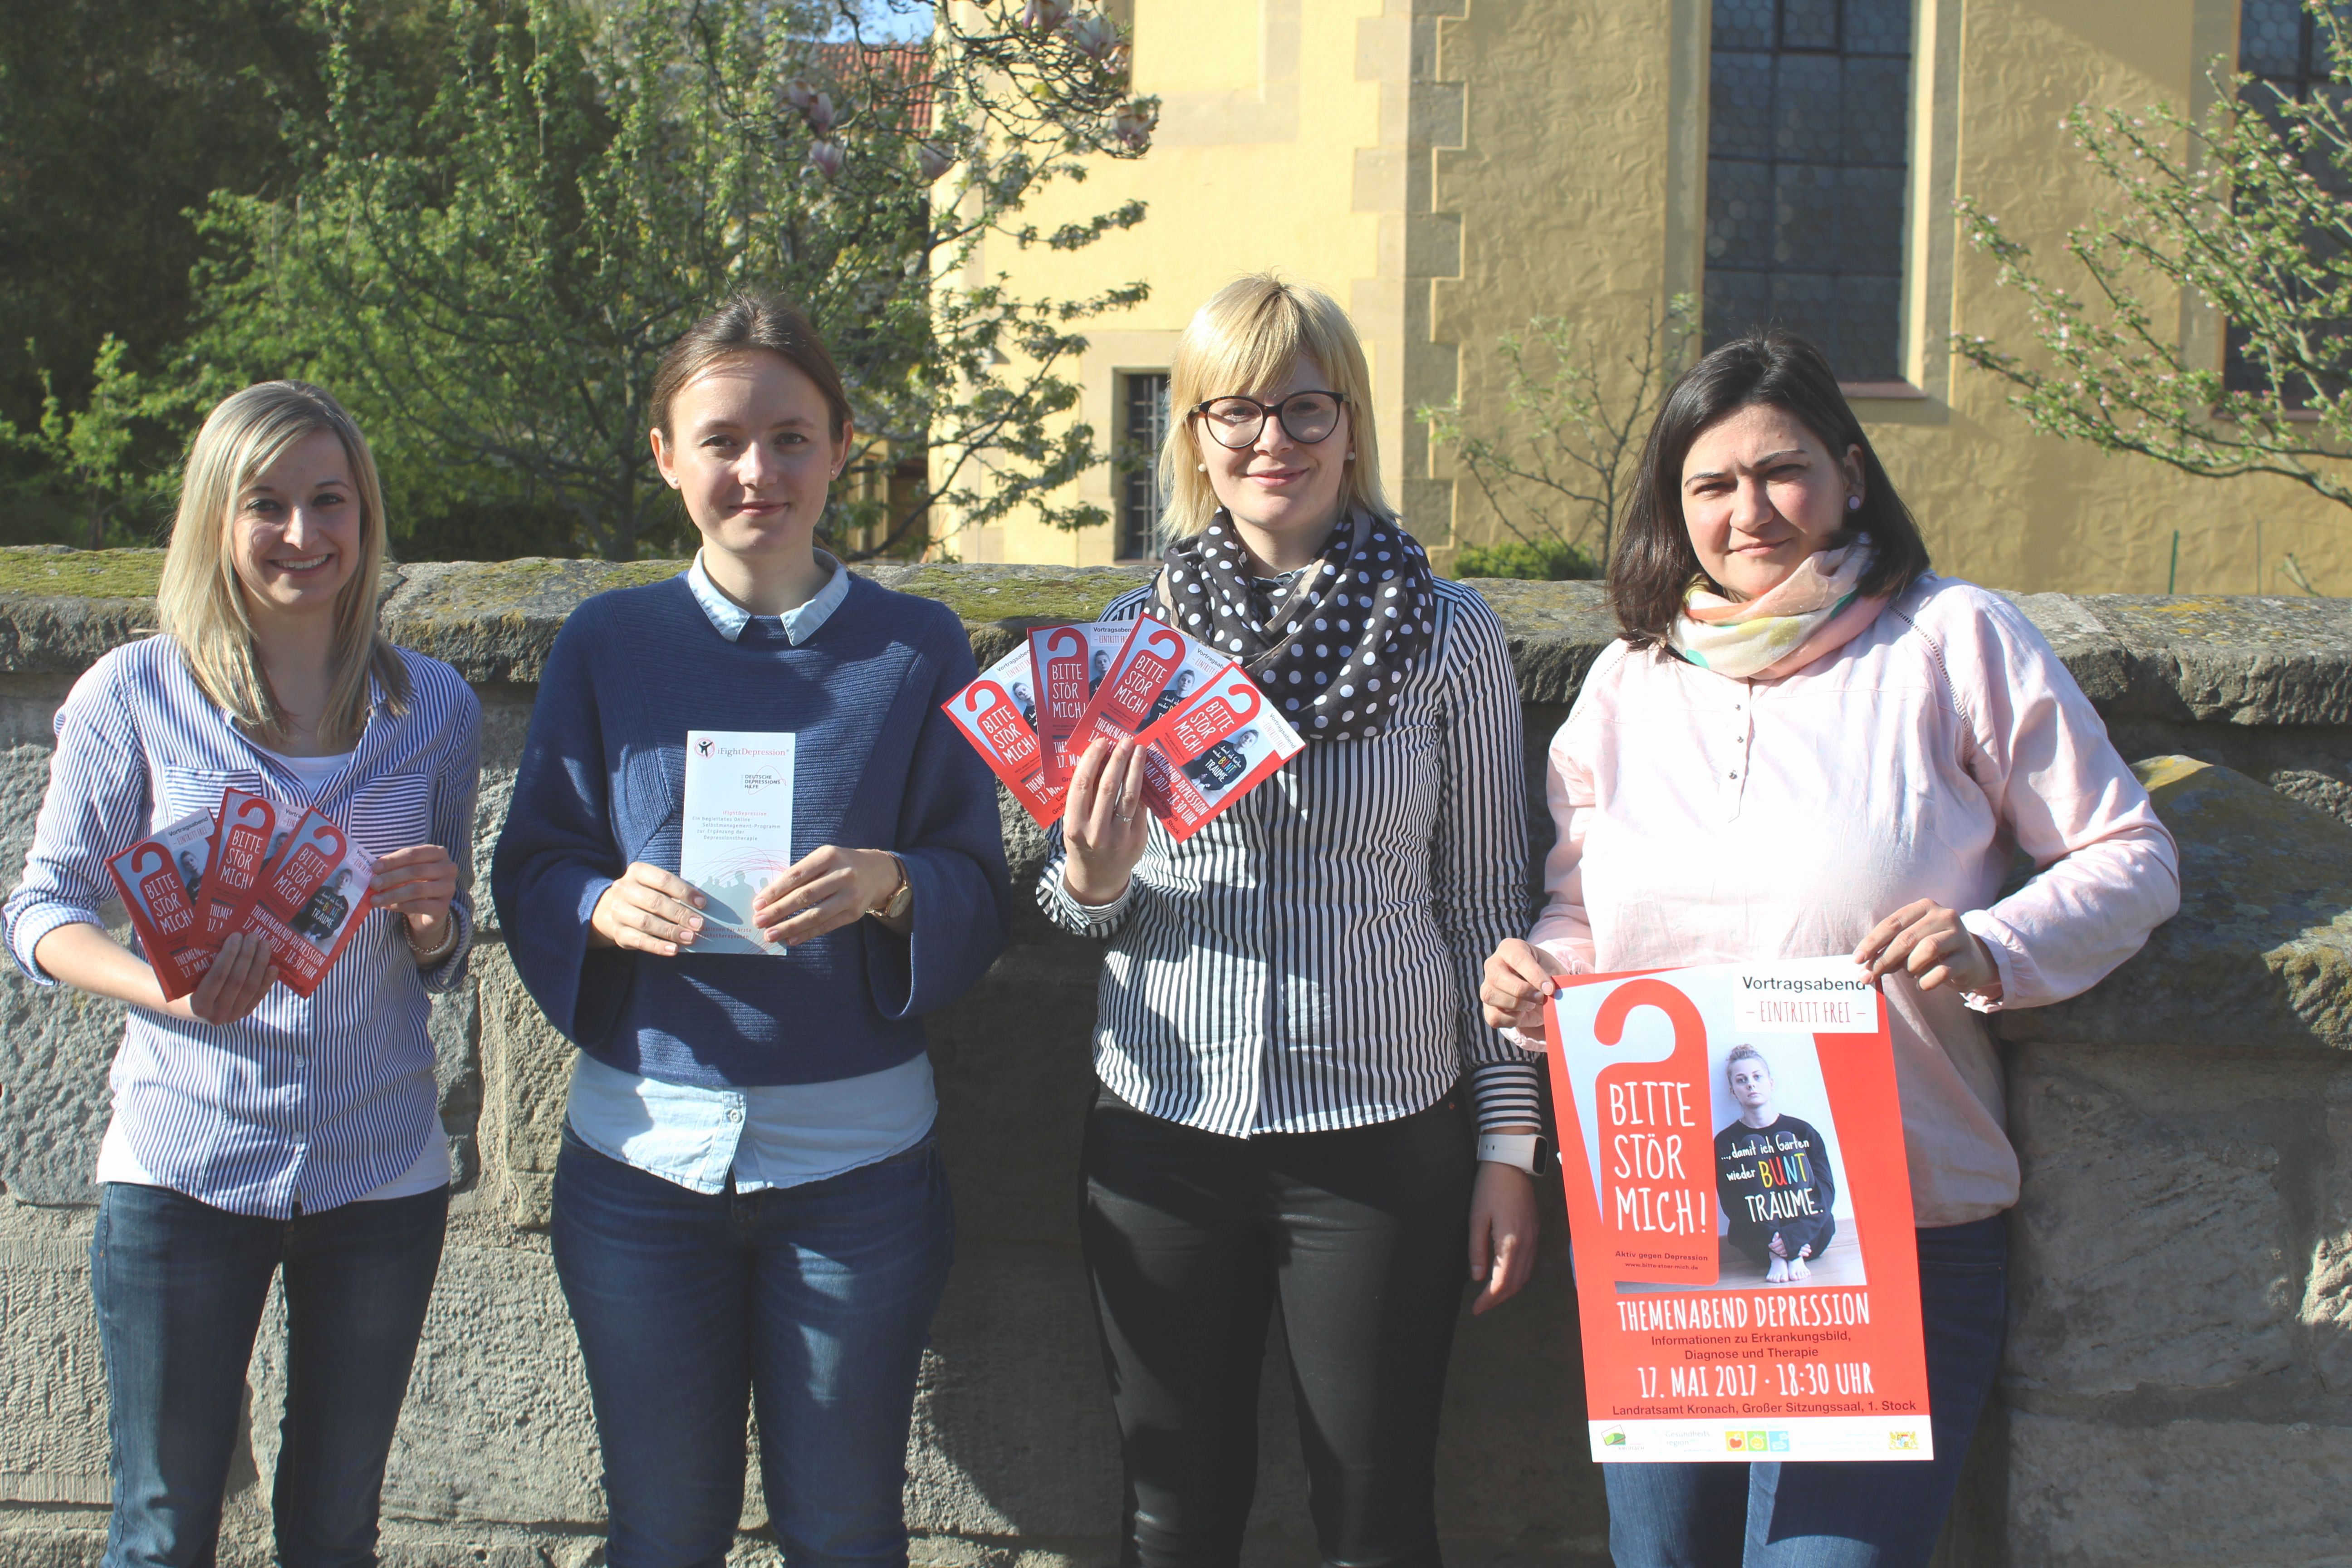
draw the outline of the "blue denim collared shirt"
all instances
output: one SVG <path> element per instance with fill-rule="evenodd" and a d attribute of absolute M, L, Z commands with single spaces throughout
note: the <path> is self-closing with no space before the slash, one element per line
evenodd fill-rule
<path fill-rule="evenodd" d="M 663 1082 L 614 1068 L 583 1053 L 575 1058 L 566 1116 L 576 1136 L 601 1153 L 699 1193 L 722 1192 L 731 1175 L 739 1192 L 794 1185 L 835 1175 L 910 1149 L 929 1134 L 936 1113 L 935 1088 L 928 1058 L 920 1055 L 879 1072 L 828 1082 L 740 1088 L 709 1088 Z M 850 575 L 836 559 L 817 552 L 833 574 L 819 593 L 781 616 L 785 637 L 795 646 L 813 637 L 847 595 Z M 752 617 L 710 581 L 698 553 L 686 578 L 698 605 L 722 636 L 735 641 Z"/>

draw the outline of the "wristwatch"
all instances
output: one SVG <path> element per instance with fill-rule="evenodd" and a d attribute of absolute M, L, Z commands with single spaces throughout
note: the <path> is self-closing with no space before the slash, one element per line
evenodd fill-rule
<path fill-rule="evenodd" d="M 890 857 L 898 869 L 898 880 L 893 892 L 881 903 L 868 910 L 866 913 L 878 919 L 891 920 L 902 917 L 910 910 L 913 899 L 911 884 L 903 860 L 894 852 L 883 851 Z"/>
<path fill-rule="evenodd" d="M 1479 1161 L 1504 1163 L 1538 1177 L 1549 1173 L 1553 1167 L 1553 1151 L 1549 1141 L 1538 1134 L 1515 1134 L 1496 1133 L 1480 1135 L 1476 1155 Z"/>

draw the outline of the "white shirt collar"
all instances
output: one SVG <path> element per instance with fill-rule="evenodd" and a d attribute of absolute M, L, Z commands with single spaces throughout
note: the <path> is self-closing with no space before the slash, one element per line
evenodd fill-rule
<path fill-rule="evenodd" d="M 831 573 L 824 585 L 807 601 L 782 614 L 782 626 L 789 644 L 797 647 L 813 637 L 847 596 L 851 576 L 838 560 L 824 550 L 814 551 L 815 559 Z M 737 641 L 752 616 L 729 597 L 712 582 L 704 566 L 700 550 L 686 575 L 689 589 L 716 630 L 729 642 Z"/>

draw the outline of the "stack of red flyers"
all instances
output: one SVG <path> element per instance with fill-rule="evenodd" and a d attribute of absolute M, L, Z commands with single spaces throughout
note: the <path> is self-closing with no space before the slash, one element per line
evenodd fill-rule
<path fill-rule="evenodd" d="M 141 944 L 169 1000 L 194 991 L 231 931 L 255 934 L 269 944 L 283 984 L 308 998 L 348 943 L 368 909 L 373 861 L 326 817 L 309 808 L 289 820 L 263 796 L 230 788 L 217 814 L 201 812 L 153 832 L 108 864 Z"/>
<path fill-rule="evenodd" d="M 1303 748 L 1303 742 L 1237 663 L 1148 615 L 1132 621 L 1041 627 L 945 705 L 945 710 L 1042 828 L 1059 820 L 1069 778 L 1093 742 L 1142 736 L 1148 747 L 1146 802 L 1180 842 L 1254 788 Z"/>

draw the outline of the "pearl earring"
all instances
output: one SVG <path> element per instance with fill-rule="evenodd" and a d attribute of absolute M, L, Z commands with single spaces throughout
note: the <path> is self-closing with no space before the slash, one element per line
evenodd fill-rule
<path fill-rule="evenodd" d="M 1860 495 L 1849 495 L 1846 503 L 1847 510 L 1851 511 L 1859 510 L 1864 502 Z"/>
<path fill-rule="evenodd" d="M 1205 463 L 1196 464 L 1196 471 L 1205 473 L 1207 469 Z"/>

